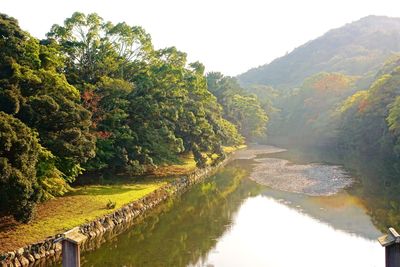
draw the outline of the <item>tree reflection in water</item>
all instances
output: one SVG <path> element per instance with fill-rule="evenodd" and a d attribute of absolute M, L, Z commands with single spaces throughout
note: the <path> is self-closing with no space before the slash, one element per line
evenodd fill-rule
<path fill-rule="evenodd" d="M 242 179 L 248 175 L 248 170 L 233 162 L 213 177 L 200 184 L 196 185 L 186 193 L 164 204 L 148 216 L 139 224 L 128 229 L 121 235 L 115 236 L 95 250 L 82 253 L 82 264 L 89 266 L 185 266 L 193 264 L 206 258 L 208 253 L 216 244 L 219 237 L 230 228 L 235 213 L 246 198 L 260 193 L 262 187 L 248 179 Z"/>

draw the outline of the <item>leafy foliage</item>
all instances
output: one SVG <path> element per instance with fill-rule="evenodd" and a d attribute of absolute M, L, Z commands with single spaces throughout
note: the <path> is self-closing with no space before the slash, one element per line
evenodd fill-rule
<path fill-rule="evenodd" d="M 389 114 L 387 118 L 387 122 L 389 127 L 389 129 L 395 138 L 396 139 L 395 144 L 394 150 L 396 154 L 400 156 L 400 96 L 397 96 L 395 100 L 390 106 Z"/>
<path fill-rule="evenodd" d="M 400 61 L 390 58 L 388 62 L 381 70 L 375 80 L 367 90 L 357 91 L 354 85 L 355 78 L 335 73 L 324 73 L 316 75 L 306 80 L 301 88 L 292 91 L 280 103 L 280 118 L 274 118 L 275 122 L 271 126 L 272 138 L 276 142 L 294 146 L 318 147 L 335 152 L 337 155 L 380 162 L 379 166 L 383 166 L 389 178 L 374 179 L 382 185 L 399 184 L 398 175 L 400 171 L 399 136 L 400 114 L 399 107 Z"/>
<path fill-rule="evenodd" d="M 19 220 L 28 221 L 33 213 L 34 203 L 61 195 L 70 190 L 69 184 L 79 175 L 89 172 L 100 175 L 105 172 L 136 175 L 155 170 L 159 165 L 177 163 L 182 155 L 192 154 L 198 167 L 209 165 L 211 159 L 226 157 L 222 145 L 235 146 L 244 143 L 243 133 L 247 138 L 263 135 L 266 127 L 267 117 L 256 96 L 244 94 L 241 88 L 234 94 L 224 89 L 229 96 L 220 99 L 209 91 L 203 65 L 199 62 L 187 63 L 186 54 L 173 47 L 158 50 L 154 49 L 149 35 L 140 27 L 121 23 L 115 24 L 105 21 L 95 13 L 86 15 L 77 11 L 61 25 L 53 25 L 45 40 L 39 41 L 20 29 L 16 20 L 5 15 L 0 15 L 0 107 L 2 127 L 0 133 L 4 143 L 0 153 L 4 168 L 1 182 L 9 192 L 2 196 L 1 212 L 14 215 Z M 24 146 L 19 156 L 14 155 L 18 146 Z"/>
<path fill-rule="evenodd" d="M 79 104 L 79 92 L 67 82 L 64 75 L 56 71 L 59 66 L 59 54 L 53 51 L 51 47 L 40 45 L 38 41 L 21 30 L 15 20 L 3 15 L 1 22 L 3 39 L 8 41 L 1 43 L 2 59 L 1 68 L 8 71 L 2 72 L 0 83 L 0 102 L 4 105 L 0 105 L 0 110 L 13 115 L 18 118 L 28 126 L 36 130 L 39 134 L 41 145 L 50 151 L 56 157 L 52 160 L 55 166 L 66 180 L 71 181 L 79 174 L 81 169 L 79 164 L 94 156 L 94 138 L 89 132 L 91 114 Z"/>
<path fill-rule="evenodd" d="M 393 65 L 391 71 L 385 71 L 384 74 L 378 77 L 367 91 L 360 92 L 348 98 L 343 104 L 340 110 L 340 115 L 341 123 L 338 132 L 339 132 L 338 141 L 341 146 L 369 155 L 379 156 L 384 160 L 388 160 L 393 162 L 397 162 L 398 152 L 397 140 L 399 132 L 398 125 L 399 104 L 398 99 L 400 91 L 398 86 L 400 82 L 400 67 Z M 387 65 L 384 69 L 388 70 Z"/>
<path fill-rule="evenodd" d="M 208 90 L 204 77 L 204 66 L 196 62 L 186 66 L 186 55 L 172 47 L 154 51 L 149 35 L 140 27 L 131 27 L 122 22 L 116 25 L 105 21 L 96 14 L 85 15 L 81 13 L 75 13 L 72 17 L 66 20 L 63 26 L 54 25 L 48 35 L 49 39 L 57 43 L 67 59 L 66 69 L 68 80 L 83 92 L 83 105 L 93 112 L 92 130 L 97 137 L 97 146 L 96 157 L 85 165 L 90 170 L 124 170 L 134 174 L 139 174 L 153 168 L 158 164 L 176 162 L 179 154 L 191 151 L 200 165 L 204 165 L 205 159 L 203 154 L 217 152 L 222 156 L 221 144 L 239 144 L 241 140 L 234 126 L 221 117 L 221 108 Z"/>
<path fill-rule="evenodd" d="M 31 220 L 36 202 L 39 198 L 38 184 L 35 167 L 38 161 L 39 155 L 41 148 L 36 133 L 19 120 L 3 112 L 0 112 L 0 214 L 12 214 L 19 221 L 27 222 Z"/>
<path fill-rule="evenodd" d="M 237 126 L 240 133 L 249 140 L 259 137 L 266 135 L 266 125 L 268 121 L 268 117 L 259 100 L 255 94 L 250 95 L 243 90 L 237 82 L 235 78 L 229 77 L 225 77 L 220 73 L 212 72 L 207 75 L 208 88 L 217 98 L 219 102 L 224 108 L 224 114 L 225 118 L 232 122 Z"/>

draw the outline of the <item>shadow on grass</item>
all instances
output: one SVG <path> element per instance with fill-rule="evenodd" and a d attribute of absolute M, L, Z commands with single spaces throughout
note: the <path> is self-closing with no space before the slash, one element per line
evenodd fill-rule
<path fill-rule="evenodd" d="M 78 188 L 85 186 L 116 186 L 120 185 L 121 186 L 125 185 L 146 184 L 152 183 L 159 182 L 171 181 L 172 176 L 168 177 L 141 176 L 116 175 L 118 174 L 110 175 L 92 174 L 90 175 L 82 176 L 78 177 L 76 181 L 71 186 Z"/>
<path fill-rule="evenodd" d="M 12 216 L 2 216 L 4 217 L 0 217 L 0 232 L 4 232 L 11 231 L 20 223 L 18 223 L 12 218 Z"/>
<path fill-rule="evenodd" d="M 137 190 L 141 190 L 144 189 L 140 186 L 139 185 L 136 189 L 133 185 L 128 187 L 123 185 L 107 185 L 109 186 L 103 185 L 105 186 L 87 186 L 81 187 L 74 191 L 66 195 L 69 195 L 67 196 L 86 195 L 90 195 L 94 196 L 99 195 L 109 195 L 122 194 L 131 191 Z"/>

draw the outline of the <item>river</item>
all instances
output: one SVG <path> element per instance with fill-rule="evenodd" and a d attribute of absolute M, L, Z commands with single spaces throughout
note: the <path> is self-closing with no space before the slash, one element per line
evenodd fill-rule
<path fill-rule="evenodd" d="M 276 156 L 273 152 L 281 152 L 268 147 L 267 151 L 250 149 L 240 152 L 236 159 L 200 184 L 196 185 L 186 193 L 164 203 L 135 226 L 124 229 L 120 235 L 111 234 L 93 243 L 90 250 L 82 253 L 81 258 L 83 266 L 208 266 L 228 267 L 241 266 L 269 266 L 274 267 L 305 266 L 309 267 L 350 266 L 377 267 L 384 266 L 384 250 L 375 239 L 382 234 L 374 225 L 364 201 L 351 190 L 352 177 L 338 166 L 305 163 L 298 165 Z M 292 186 L 284 185 L 299 176 L 300 182 L 293 181 Z"/>

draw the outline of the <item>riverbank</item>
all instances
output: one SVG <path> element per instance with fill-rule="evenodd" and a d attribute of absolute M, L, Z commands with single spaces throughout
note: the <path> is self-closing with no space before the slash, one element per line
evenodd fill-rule
<path fill-rule="evenodd" d="M 144 178 L 131 184 L 118 184 L 103 186 L 95 185 L 80 187 L 72 193 L 39 205 L 38 218 L 29 224 L 19 224 L 9 219 L 0 222 L 0 251 L 7 252 L 3 254 L 1 260 L 14 258 L 25 254 L 30 262 L 53 255 L 60 250 L 60 246 L 53 242 L 59 235 L 69 229 L 80 226 L 81 231 L 89 237 L 93 237 L 115 225 L 123 223 L 124 219 L 131 220 L 164 200 L 170 195 L 181 191 L 196 181 L 206 176 L 224 162 L 220 162 L 214 167 L 210 166 L 204 169 L 196 169 L 193 158 L 183 160 L 183 164 L 171 166 L 165 166 L 158 169 L 158 177 Z M 106 205 L 109 200 L 117 203 L 113 209 L 107 209 Z M 226 153 L 231 153 L 237 149 L 226 148 Z M 165 177 L 165 173 L 169 176 L 181 176 L 177 178 Z M 102 224 L 102 230 L 99 230 L 99 223 Z"/>
<path fill-rule="evenodd" d="M 216 266 L 220 267 L 241 266 L 291 266 L 295 265 L 317 267 L 326 259 L 335 255 L 334 259 L 329 262 L 329 266 L 348 266 L 349 262 L 354 266 L 379 266 L 383 264 L 384 251 L 375 239 L 382 234 L 373 225 L 365 207 L 358 198 L 344 192 L 330 196 L 314 196 L 278 190 L 260 185 L 249 178 L 257 162 L 253 159 L 241 159 L 254 147 L 235 152 L 232 160 L 214 174 L 193 186 L 185 193 L 168 199 L 146 214 L 128 223 L 124 223 L 86 243 L 80 257 L 83 266 L 172 266 L 176 267 L 199 266 Z M 302 247 L 296 250 L 294 260 L 281 261 L 287 253 L 281 249 L 287 245 L 287 241 L 277 229 L 290 229 L 296 224 L 296 229 L 291 237 L 295 240 L 303 240 Z M 311 251 L 315 252 L 317 257 L 306 257 Z M 46 260 L 46 267 L 60 267 L 57 263 L 48 265 Z M 329 240 L 326 246 L 315 246 L 315 244 L 323 244 Z M 271 155 L 260 155 L 256 157 L 271 157 Z M 273 153 L 272 157 L 281 155 Z"/>

